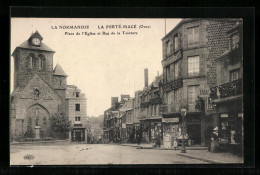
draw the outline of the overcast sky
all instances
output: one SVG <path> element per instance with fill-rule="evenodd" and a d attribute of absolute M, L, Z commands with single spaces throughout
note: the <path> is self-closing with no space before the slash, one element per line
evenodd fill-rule
<path fill-rule="evenodd" d="M 11 54 L 17 46 L 29 38 L 31 33 L 37 29 L 43 38 L 43 42 L 55 51 L 54 58 L 54 67 L 58 62 L 68 75 L 67 83 L 78 86 L 87 97 L 87 116 L 94 116 L 102 115 L 105 110 L 111 106 L 111 97 L 120 97 L 121 94 L 128 94 L 134 98 L 134 91 L 143 89 L 144 85 L 144 69 L 148 67 L 149 77 L 149 84 L 153 81 L 158 72 L 162 74 L 162 67 L 161 63 L 162 57 L 162 44 L 161 39 L 165 34 L 165 19 L 125 19 L 121 18 L 113 19 L 84 19 L 34 18 L 11 18 Z M 102 25 L 106 28 L 106 25 L 121 25 L 136 25 L 137 28 L 127 29 L 100 29 Z M 167 33 L 182 19 L 166 19 L 166 31 Z M 51 29 L 60 26 L 71 26 L 73 25 L 88 25 L 90 29 Z M 65 32 L 76 33 L 89 32 L 96 33 L 101 32 L 101 35 L 93 35 L 89 36 L 83 35 L 65 35 Z M 13 57 L 11 57 L 11 93 L 13 90 Z M 136 32 L 139 34 L 123 35 L 123 31 L 132 32 Z M 139 29 L 139 25 L 150 26 L 150 28 L 143 28 Z M 110 35 L 102 35 L 103 31 L 110 33 Z M 115 35 L 111 35 L 111 32 L 115 32 Z M 120 31 L 120 35 L 116 34 Z"/>

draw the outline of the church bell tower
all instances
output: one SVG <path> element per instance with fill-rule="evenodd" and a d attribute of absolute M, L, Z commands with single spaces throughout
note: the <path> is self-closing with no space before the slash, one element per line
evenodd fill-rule
<path fill-rule="evenodd" d="M 25 87 L 32 77 L 37 73 L 40 75 L 51 85 L 53 84 L 53 75 L 52 77 L 53 69 L 53 54 L 56 52 L 50 48 L 45 44 L 42 42 L 43 38 L 37 30 L 28 38 L 28 39 L 18 46 L 16 48 L 12 54 L 12 55 L 14 59 L 14 90 L 18 87 Z"/>

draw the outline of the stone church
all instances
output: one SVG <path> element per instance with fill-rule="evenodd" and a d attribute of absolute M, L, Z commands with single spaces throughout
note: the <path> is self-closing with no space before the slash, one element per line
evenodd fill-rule
<path fill-rule="evenodd" d="M 29 130 L 32 135 L 32 137 L 38 139 L 46 137 L 52 137 L 51 124 L 50 117 L 56 113 L 66 113 L 66 99 L 67 79 L 67 75 L 58 63 L 53 70 L 53 56 L 55 51 L 42 42 L 43 38 L 37 30 L 36 32 L 32 33 L 28 40 L 24 41 L 21 45 L 17 46 L 12 55 L 14 59 L 14 89 L 11 95 L 10 130 L 11 140 L 23 137 L 23 138 L 27 137 Z"/>

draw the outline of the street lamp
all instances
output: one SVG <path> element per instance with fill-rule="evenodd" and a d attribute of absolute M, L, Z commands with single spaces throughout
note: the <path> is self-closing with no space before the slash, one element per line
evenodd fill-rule
<path fill-rule="evenodd" d="M 186 153 L 185 142 L 184 144 L 185 139 L 184 138 L 184 119 L 186 115 L 186 111 L 187 112 L 185 108 L 184 108 L 182 109 L 181 109 L 182 123 L 182 144 L 181 153 Z"/>

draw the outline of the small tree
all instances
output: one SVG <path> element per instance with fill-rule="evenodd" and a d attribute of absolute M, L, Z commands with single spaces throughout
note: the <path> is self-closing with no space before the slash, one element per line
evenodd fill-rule
<path fill-rule="evenodd" d="M 51 126 L 53 131 L 60 134 L 61 137 L 64 138 L 66 137 L 66 133 L 70 130 L 70 122 L 67 116 L 65 115 L 67 114 L 61 113 L 58 113 L 54 114 L 51 118 Z"/>

